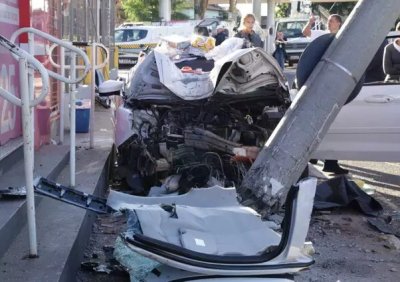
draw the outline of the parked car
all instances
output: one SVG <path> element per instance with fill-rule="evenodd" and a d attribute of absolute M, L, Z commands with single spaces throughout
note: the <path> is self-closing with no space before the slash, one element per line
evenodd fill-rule
<path fill-rule="evenodd" d="M 311 39 L 306 37 L 302 34 L 302 30 L 308 22 L 308 18 L 282 18 L 277 20 L 276 25 L 276 32 L 283 32 L 287 39 L 286 50 L 287 55 L 286 60 L 291 67 L 296 61 L 298 61 L 301 55 L 311 41 Z M 319 23 L 313 28 L 319 30 L 323 28 L 322 23 Z"/>
<path fill-rule="evenodd" d="M 369 161 L 377 161 L 400 162 L 400 83 L 384 82 L 385 75 L 382 68 L 383 50 L 386 44 L 394 38 L 399 37 L 400 33 L 391 32 L 383 43 L 368 67 L 366 71 L 364 82 L 359 93 L 350 99 L 346 105 L 344 105 L 317 149 L 313 154 L 313 158 L 322 159 L 354 160 Z"/>
<path fill-rule="evenodd" d="M 139 53 L 146 48 L 152 48 L 156 47 L 161 37 L 164 36 L 175 34 L 189 37 L 192 33 L 192 28 L 186 25 L 178 26 L 157 26 L 135 25 L 129 23 L 115 29 L 115 44 L 118 48 L 118 61 L 120 66 L 125 65 L 132 66 L 136 64 L 138 60 Z"/>

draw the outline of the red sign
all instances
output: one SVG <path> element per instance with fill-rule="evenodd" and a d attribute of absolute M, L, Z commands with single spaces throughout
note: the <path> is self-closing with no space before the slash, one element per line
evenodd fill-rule
<path fill-rule="evenodd" d="M 0 145 L 4 144 L 10 139 L 20 136 L 22 133 L 20 108 L 12 104 L 0 96 Z M 18 97 L 20 97 L 19 91 L 18 64 L 17 62 L 4 47 L 0 46 L 0 86 L 4 89 Z M 10 38 L 13 32 L 19 28 L 19 15 L 18 0 L 0 0 L 0 34 L 7 38 Z"/>

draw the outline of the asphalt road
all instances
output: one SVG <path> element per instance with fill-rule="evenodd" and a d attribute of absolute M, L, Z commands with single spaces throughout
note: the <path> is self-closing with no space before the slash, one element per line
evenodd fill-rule
<path fill-rule="evenodd" d="M 291 86 L 295 78 L 296 68 L 294 67 L 286 67 L 284 70 L 284 74 L 286 77 L 288 81 L 289 85 L 290 86 Z"/>

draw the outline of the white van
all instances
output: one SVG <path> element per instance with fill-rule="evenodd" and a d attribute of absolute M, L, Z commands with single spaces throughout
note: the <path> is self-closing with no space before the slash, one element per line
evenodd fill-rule
<path fill-rule="evenodd" d="M 183 26 L 139 26 L 127 25 L 115 29 L 115 44 L 119 49 L 119 65 L 132 65 L 136 64 L 138 57 L 140 51 L 147 47 L 156 47 L 159 41 L 162 36 L 172 35 L 176 34 L 181 36 L 190 37 L 194 28 L 188 25 Z"/>

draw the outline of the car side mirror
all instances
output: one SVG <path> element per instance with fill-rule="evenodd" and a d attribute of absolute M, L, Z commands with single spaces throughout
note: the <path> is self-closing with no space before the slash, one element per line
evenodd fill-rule
<path fill-rule="evenodd" d="M 98 92 L 100 97 L 105 97 L 112 96 L 117 95 L 115 96 L 120 96 L 123 89 L 124 81 L 108 80 L 100 84 L 98 88 Z"/>

